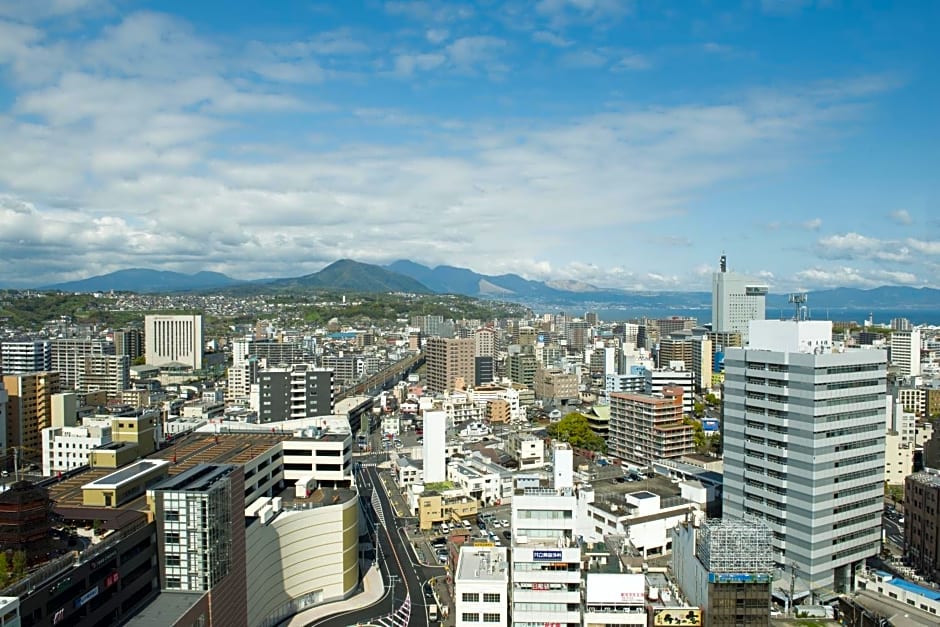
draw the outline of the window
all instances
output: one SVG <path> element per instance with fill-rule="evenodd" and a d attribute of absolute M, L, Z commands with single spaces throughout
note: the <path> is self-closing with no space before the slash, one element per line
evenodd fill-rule
<path fill-rule="evenodd" d="M 166 566 L 180 566 L 180 555 L 176 554 L 166 554 L 165 559 Z"/>
<path fill-rule="evenodd" d="M 167 577 L 166 582 L 166 587 L 169 589 L 179 589 L 181 586 L 181 579 L 178 577 Z"/>
<path fill-rule="evenodd" d="M 466 593 L 462 593 L 462 602 L 479 602 L 479 593 L 468 593 L 464 592 Z"/>
<path fill-rule="evenodd" d="M 500 614 L 496 613 L 483 613 L 483 623 L 496 623 L 500 622 Z"/>
<path fill-rule="evenodd" d="M 462 620 L 465 622 L 479 622 L 479 613 L 462 613 Z"/>
<path fill-rule="evenodd" d="M 488 603 L 499 603 L 501 599 L 501 595 L 498 593 L 483 593 L 483 602 Z"/>
<path fill-rule="evenodd" d="M 164 520 L 168 522 L 175 522 L 179 521 L 179 514 L 178 510 L 166 510 L 164 514 Z"/>
<path fill-rule="evenodd" d="M 178 544 L 180 539 L 180 534 L 176 531 L 167 531 L 165 535 L 165 542 L 168 544 Z"/>

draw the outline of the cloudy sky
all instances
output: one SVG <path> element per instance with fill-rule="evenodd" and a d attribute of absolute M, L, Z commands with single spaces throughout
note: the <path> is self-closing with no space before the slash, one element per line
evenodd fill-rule
<path fill-rule="evenodd" d="M 343 257 L 380 264 L 404 257 L 430 265 L 445 263 L 488 273 L 515 272 L 534 279 L 576 279 L 614 288 L 705 289 L 722 250 L 732 269 L 765 277 L 773 291 L 892 284 L 937 286 L 940 267 L 940 55 L 934 37 L 940 22 L 940 2 L 909 0 L 890 8 L 860 9 L 848 0 L 545 0 L 274 2 L 267 0 L 0 0 L 0 286 L 35 286 L 132 267 L 221 271 L 239 278 L 302 275 Z"/>

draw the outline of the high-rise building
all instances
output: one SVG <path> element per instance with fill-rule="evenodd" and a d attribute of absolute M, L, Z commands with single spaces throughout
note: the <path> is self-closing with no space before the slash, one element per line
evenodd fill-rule
<path fill-rule="evenodd" d="M 204 347 L 203 334 L 203 319 L 201 315 L 146 315 L 144 330 L 146 348 L 145 355 L 147 365 L 162 366 L 177 363 L 198 370 L 202 368 Z"/>
<path fill-rule="evenodd" d="M 683 421 L 683 405 L 681 397 L 664 395 L 656 396 L 639 394 L 610 393 L 610 419 L 608 427 L 608 451 L 613 457 L 644 467 L 663 459 L 680 457 L 694 452 L 693 427 Z"/>
<path fill-rule="evenodd" d="M 751 516 L 763 518 L 773 532 L 773 559 L 794 581 L 796 589 L 841 593 L 851 588 L 855 571 L 879 551 L 884 482 L 886 406 L 886 353 L 882 350 L 833 351 L 831 321 L 752 321 L 749 330 L 749 348 L 728 348 L 725 359 L 724 417 L 723 426 L 724 462 L 723 516 L 740 519 Z"/>
<path fill-rule="evenodd" d="M 51 370 L 59 372 L 62 389 L 78 389 L 85 364 L 85 357 L 92 356 L 115 355 L 115 346 L 112 342 L 102 339 L 93 338 L 81 339 L 69 338 L 67 339 L 58 339 L 50 341 L 50 352 Z"/>
<path fill-rule="evenodd" d="M 768 290 L 767 286 L 748 277 L 727 271 L 727 258 L 722 254 L 718 273 L 713 273 L 712 284 L 712 330 L 718 332 L 739 332 L 747 341 L 748 323 L 753 320 L 764 320 L 766 316 L 765 303 Z"/>
<path fill-rule="evenodd" d="M 536 398 L 548 401 L 555 404 L 562 405 L 578 402 L 579 398 L 579 380 L 577 374 L 565 372 L 557 368 L 539 368 L 536 374 L 533 386 Z"/>
<path fill-rule="evenodd" d="M 6 447 L 22 447 L 24 456 L 20 459 L 35 459 L 37 463 L 41 460 L 41 437 L 42 429 L 52 426 L 52 396 L 60 392 L 60 378 L 58 372 L 37 372 L 26 374 L 3 375 L 3 386 L 7 392 L 6 413 Z"/>
<path fill-rule="evenodd" d="M 298 364 L 287 368 L 269 368 L 260 370 L 258 374 L 257 395 L 253 400 L 252 409 L 258 412 L 258 420 L 262 423 L 312 417 L 332 414 L 334 405 L 333 376 L 332 370 L 316 368 L 308 364 Z"/>
<path fill-rule="evenodd" d="M 746 627 L 769 627 L 771 614 L 771 590 L 774 566 L 771 554 L 771 531 L 761 520 L 710 519 L 683 523 L 673 529 L 673 549 L 672 566 L 679 586 L 689 603 L 702 608 L 705 620 L 703 627 L 741 626 Z"/>
<path fill-rule="evenodd" d="M 531 388 L 534 384 L 535 376 L 538 367 L 538 363 L 532 346 L 523 346 L 515 345 L 510 347 L 509 353 L 506 362 L 506 368 L 508 377 L 515 383 L 523 385 Z"/>
<path fill-rule="evenodd" d="M 921 334 L 919 329 L 913 329 L 902 331 L 894 331 L 890 338 L 890 363 L 897 368 L 900 375 L 905 376 L 919 376 L 921 372 Z"/>
<path fill-rule="evenodd" d="M 912 474 L 905 479 L 904 488 L 904 547 L 906 561 L 914 567 L 920 575 L 934 582 L 940 582 L 940 547 L 937 542 L 940 532 L 940 470 L 927 467 L 924 471 Z"/>
<path fill-rule="evenodd" d="M 698 393 L 705 393 L 712 387 L 713 362 L 714 358 L 713 343 L 709 336 L 705 335 L 694 335 L 692 338 L 692 362 L 690 366 L 694 376 L 695 391 Z"/>
<path fill-rule="evenodd" d="M 474 377 L 473 382 L 474 386 L 478 386 L 488 384 L 494 381 L 496 377 L 494 359 L 492 356 L 478 356 L 474 358 Z"/>
<path fill-rule="evenodd" d="M 473 338 L 461 339 L 430 337 L 425 346 L 428 387 L 432 393 L 440 393 L 457 389 L 460 382 L 465 386 L 470 385 L 474 380 L 474 362 L 475 342 Z"/>
<path fill-rule="evenodd" d="M 130 358 L 126 355 L 87 355 L 83 359 L 76 388 L 82 392 L 103 391 L 110 397 L 118 396 L 123 390 L 130 388 Z"/>
<path fill-rule="evenodd" d="M 145 342 L 143 331 L 138 328 L 129 328 L 120 330 L 114 332 L 113 337 L 113 341 L 116 355 L 127 355 L 132 362 L 139 357 L 144 356 Z"/>
<path fill-rule="evenodd" d="M 51 370 L 51 356 L 49 342 L 45 340 L 27 340 L 25 341 L 8 341 L 0 342 L 0 374 L 18 374 Z"/>
<path fill-rule="evenodd" d="M 578 499 L 573 486 L 573 453 L 566 443 L 555 443 L 553 459 L 554 481 L 552 487 L 532 487 L 518 490 L 512 500 L 512 561 L 511 624 L 520 627 L 548 624 L 563 625 L 581 625 L 582 582 L 581 567 L 581 551 L 577 536 Z"/>
<path fill-rule="evenodd" d="M 221 464 L 201 464 L 167 479 L 147 491 L 157 528 L 158 545 L 160 549 L 159 572 L 161 589 L 166 592 L 207 592 L 210 618 L 213 625 L 247 625 L 248 606 L 245 592 L 247 587 L 246 566 L 244 473 L 241 466 Z"/>
<path fill-rule="evenodd" d="M 495 357 L 497 348 L 496 333 L 494 329 L 487 327 L 483 327 L 473 331 L 473 337 L 475 345 L 475 351 L 474 355 L 477 357 Z"/>
<path fill-rule="evenodd" d="M 686 330 L 672 333 L 660 339 L 657 355 L 657 361 L 658 367 L 662 368 L 669 367 L 671 363 L 677 362 L 681 362 L 684 369 L 691 369 L 693 356 L 692 336 L 690 331 Z"/>
<path fill-rule="evenodd" d="M 424 483 L 431 483 L 446 481 L 446 448 L 447 414 L 443 411 L 425 411 L 423 415 L 423 455 Z"/>

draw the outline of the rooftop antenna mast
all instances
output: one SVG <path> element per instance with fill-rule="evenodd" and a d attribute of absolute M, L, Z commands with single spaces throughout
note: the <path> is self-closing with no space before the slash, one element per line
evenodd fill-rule
<path fill-rule="evenodd" d="M 806 308 L 807 297 L 807 293 L 793 293 L 788 296 L 788 303 L 794 306 L 794 320 L 797 321 L 807 320 L 807 306 Z"/>
<path fill-rule="evenodd" d="M 722 273 L 726 273 L 727 271 L 727 260 L 726 256 L 723 252 L 720 258 L 720 272 Z"/>

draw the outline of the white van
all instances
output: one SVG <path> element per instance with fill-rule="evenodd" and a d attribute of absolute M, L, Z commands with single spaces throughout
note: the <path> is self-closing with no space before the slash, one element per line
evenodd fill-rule
<path fill-rule="evenodd" d="M 450 528 L 447 522 L 442 522 L 441 525 L 441 531 L 446 534 L 450 531 Z"/>

